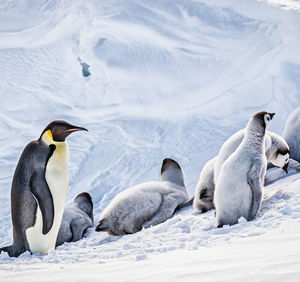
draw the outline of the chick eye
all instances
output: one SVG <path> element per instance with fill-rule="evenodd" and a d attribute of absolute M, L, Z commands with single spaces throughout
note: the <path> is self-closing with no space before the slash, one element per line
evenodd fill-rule
<path fill-rule="evenodd" d="M 267 121 L 270 121 L 270 117 L 267 117 Z"/>

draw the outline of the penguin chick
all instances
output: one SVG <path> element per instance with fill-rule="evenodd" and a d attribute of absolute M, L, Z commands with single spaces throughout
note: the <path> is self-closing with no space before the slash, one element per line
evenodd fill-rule
<path fill-rule="evenodd" d="M 56 247 L 61 245 L 65 242 L 75 242 L 81 239 L 89 227 L 93 227 L 93 223 L 94 219 L 93 214 L 93 204 L 91 196 L 85 192 L 80 194 L 76 197 L 71 205 L 66 207 L 64 211 L 62 220 L 60 228 L 58 234 L 56 242 Z"/>
<path fill-rule="evenodd" d="M 239 218 L 243 217 L 248 220 L 253 220 L 259 211 L 261 205 L 263 189 L 263 185 L 267 164 L 267 160 L 265 154 L 265 140 L 266 126 L 273 117 L 275 113 L 259 112 L 252 117 L 248 122 L 243 140 L 234 153 L 231 154 L 222 166 L 216 185 L 215 190 L 214 202 L 216 210 L 217 225 L 220 227 L 227 224 L 232 225 L 237 223 Z"/>
<path fill-rule="evenodd" d="M 283 133 L 283 137 L 287 142 L 290 147 L 291 153 L 291 157 L 292 159 L 298 161 L 296 162 L 300 162 L 300 107 L 299 107 L 292 111 L 292 112 L 288 117 L 286 121 L 285 126 Z"/>
<path fill-rule="evenodd" d="M 237 132 L 230 137 L 223 145 L 220 150 L 219 154 L 213 159 L 207 162 L 207 163 L 203 168 L 201 172 L 199 180 L 195 190 L 194 204 L 194 208 L 203 212 L 207 211 L 214 208 L 213 202 L 213 198 L 215 189 L 215 182 L 220 171 L 221 167 L 228 157 L 233 153 L 243 140 L 245 133 L 245 129 L 244 129 Z M 290 162 L 289 154 L 290 152 L 289 147 L 285 140 L 279 135 L 271 131 L 267 131 L 265 141 L 265 152 L 267 159 L 272 165 L 280 167 L 287 173 L 287 169 Z"/>
<path fill-rule="evenodd" d="M 185 185 L 182 171 L 178 163 L 171 159 L 168 158 L 163 161 L 161 169 L 161 181 L 148 182 L 137 185 L 126 190 L 117 195 L 105 209 L 101 215 L 96 231 L 107 231 L 112 234 L 117 235 L 131 234 L 139 231 L 143 228 L 147 228 L 153 225 L 156 225 L 165 221 L 173 215 L 178 205 L 184 203 L 188 198 L 188 194 Z"/>
<path fill-rule="evenodd" d="M 201 172 L 199 180 L 196 187 L 194 199 L 193 204 L 194 208 L 201 211 L 203 213 L 214 208 L 213 199 L 215 187 L 214 178 L 214 168 L 216 161 L 217 157 L 215 157 L 207 162 L 203 168 Z"/>

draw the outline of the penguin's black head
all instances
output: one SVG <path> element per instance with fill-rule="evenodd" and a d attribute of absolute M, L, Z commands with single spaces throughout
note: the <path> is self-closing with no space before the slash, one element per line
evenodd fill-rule
<path fill-rule="evenodd" d="M 165 158 L 163 161 L 161 168 L 161 174 L 163 174 L 168 167 L 173 166 L 173 167 L 181 170 L 181 169 L 178 163 L 174 160 L 169 158 Z"/>
<path fill-rule="evenodd" d="M 82 127 L 75 126 L 70 124 L 69 123 L 62 120 L 57 120 L 53 121 L 49 124 L 47 126 L 42 133 L 40 137 L 40 140 L 45 132 L 47 131 L 49 135 L 55 142 L 61 142 L 65 141 L 66 137 L 72 133 L 78 131 L 85 130 L 83 131 L 88 131 L 88 130 Z"/>
<path fill-rule="evenodd" d="M 89 193 L 85 192 L 83 192 L 76 196 L 76 197 L 74 200 L 74 201 L 82 211 L 83 211 L 87 214 L 88 214 L 92 221 L 93 222 L 94 222 L 93 209 L 93 202 L 91 197 Z"/>
<path fill-rule="evenodd" d="M 275 114 L 276 113 L 269 113 L 264 111 L 262 112 L 256 113 L 253 117 L 253 118 L 261 127 L 266 128 L 267 125 L 272 119 Z"/>

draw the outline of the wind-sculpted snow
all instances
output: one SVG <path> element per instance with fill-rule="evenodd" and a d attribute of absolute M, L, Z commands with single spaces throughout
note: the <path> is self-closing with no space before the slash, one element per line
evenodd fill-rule
<path fill-rule="evenodd" d="M 122 1 L 118 0 L 88 1 L 5 1 L 0 2 L 0 115 L 1 119 L 0 128 L 0 217 L 1 223 L 0 236 L 1 246 L 12 242 L 12 229 L 10 211 L 10 187 L 15 167 L 25 145 L 38 137 L 50 120 L 61 119 L 86 127 L 90 132 L 75 133 L 68 140 L 70 152 L 68 203 L 80 192 L 89 192 L 94 200 L 95 223 L 103 210 L 118 193 L 131 186 L 146 181 L 159 180 L 161 161 L 167 157 L 174 158 L 183 168 L 187 189 L 192 197 L 201 169 L 206 161 L 214 157 L 225 140 L 235 132 L 245 126 L 250 116 L 261 110 L 277 112 L 269 129 L 281 134 L 287 116 L 300 103 L 300 59 L 299 55 L 300 27 L 299 1 L 260 1 L 210 0 Z M 270 238 L 271 228 L 277 235 L 292 226 L 299 230 L 300 195 L 298 174 L 276 181 L 277 171 L 266 188 L 266 194 L 259 217 L 252 222 L 242 221 L 235 226 L 217 229 L 213 210 L 202 215 L 190 208 L 186 208 L 164 223 L 131 235 L 116 237 L 90 230 L 83 240 L 61 246 L 46 256 L 23 254 L 20 258 L 11 259 L 1 254 L 0 267 L 5 275 L 11 270 L 23 270 L 29 267 L 44 269 L 51 265 L 107 262 L 117 258 L 141 261 L 169 251 L 221 249 L 242 241 L 244 245 L 255 238 Z"/>

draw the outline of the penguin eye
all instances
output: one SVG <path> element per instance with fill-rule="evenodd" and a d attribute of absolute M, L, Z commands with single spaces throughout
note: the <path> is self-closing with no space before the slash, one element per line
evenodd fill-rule
<path fill-rule="evenodd" d="M 267 121 L 270 121 L 270 117 L 268 115 L 267 117 Z"/>

